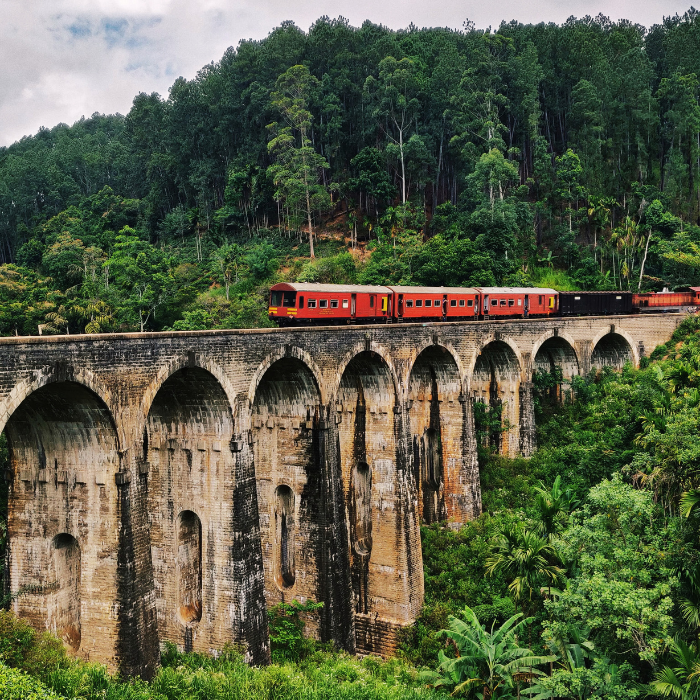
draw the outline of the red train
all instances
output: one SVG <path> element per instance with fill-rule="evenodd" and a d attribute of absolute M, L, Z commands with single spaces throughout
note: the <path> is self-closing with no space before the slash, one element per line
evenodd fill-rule
<path fill-rule="evenodd" d="M 304 283 L 280 283 L 272 287 L 270 293 L 269 316 L 281 325 L 329 325 L 340 323 L 449 321 L 497 318 L 539 317 L 557 314 L 557 293 L 554 289 L 538 288 L 462 288 L 438 287 L 333 285 Z"/>
<path fill-rule="evenodd" d="M 268 314 L 281 326 L 296 325 L 326 325 L 354 323 L 484 320 L 499 318 L 531 318 L 535 317 L 626 314 L 638 312 L 667 312 L 700 307 L 700 287 L 692 287 L 686 292 L 667 292 L 636 294 L 629 292 L 560 292 L 547 288 L 477 287 L 473 288 L 339 285 L 304 283 L 280 283 L 271 288 Z"/>

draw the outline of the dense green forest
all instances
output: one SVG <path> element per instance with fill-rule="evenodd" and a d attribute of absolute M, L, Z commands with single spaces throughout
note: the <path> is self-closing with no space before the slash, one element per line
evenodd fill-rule
<path fill-rule="evenodd" d="M 127 116 L 96 114 L 71 126 L 58 125 L 0 150 L 0 334 L 22 334 L 265 326 L 265 289 L 274 280 L 444 284 L 549 284 L 564 288 L 658 289 L 700 283 L 700 13 L 692 9 L 648 29 L 627 21 L 613 22 L 602 16 L 568 20 L 564 25 L 504 23 L 494 32 L 466 23 L 462 30 L 408 28 L 398 32 L 367 22 L 357 29 L 341 19 L 320 18 L 307 32 L 285 22 L 262 41 L 244 41 L 190 80 L 177 79 L 166 96 L 139 94 Z"/>
<path fill-rule="evenodd" d="M 627 366 L 620 374 L 611 370 L 575 378 L 567 387 L 563 404 L 552 398 L 550 374 L 537 377 L 538 451 L 529 459 L 508 459 L 488 452 L 489 438 L 484 434 L 480 455 L 484 513 L 457 532 L 441 523 L 421 528 L 426 596 L 421 617 L 404 635 L 398 658 L 383 661 L 372 656 L 360 660 L 304 637 L 300 613 L 315 603 L 281 605 L 272 610 L 270 628 L 273 664 L 265 669 L 246 666 L 240 648 L 228 648 L 216 659 L 166 648 L 157 677 L 151 681 L 112 679 L 103 666 L 68 659 L 61 640 L 34 632 L 29 626 L 0 610 L 0 695 L 5 700 L 83 698 L 87 700 L 212 700 L 242 698 L 273 700 L 380 700 L 461 697 L 483 700 L 535 698 L 622 700 L 646 697 L 700 698 L 700 475 L 700 318 L 691 316 L 640 370 Z"/>

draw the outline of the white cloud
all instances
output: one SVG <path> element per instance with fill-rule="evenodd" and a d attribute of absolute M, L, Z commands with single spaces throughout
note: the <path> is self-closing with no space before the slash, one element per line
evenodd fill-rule
<path fill-rule="evenodd" d="M 517 19 L 524 22 L 563 21 L 569 16 L 604 13 L 615 19 L 626 17 L 647 26 L 667 15 L 686 10 L 688 0 L 538 0 L 528 3 L 512 0 L 489 4 L 472 0 L 444 0 L 440 4 L 416 0 L 393 1 L 389 0 L 304 0 L 293 4 L 276 0 L 259 0 L 254 4 L 238 0 L 44 0 L 3 0 L 0 28 L 0 145 L 7 145 L 42 126 L 50 127 L 60 122 L 71 123 L 96 111 L 106 113 L 127 112 L 136 93 L 157 91 L 164 95 L 177 76 L 193 77 L 203 65 L 220 59 L 226 48 L 248 38 L 261 39 L 285 19 L 291 19 L 305 30 L 321 15 L 347 17 L 353 25 L 359 25 L 366 19 L 398 29 L 407 25 L 460 27 L 467 17 L 480 26 L 498 26 L 501 20 Z"/>

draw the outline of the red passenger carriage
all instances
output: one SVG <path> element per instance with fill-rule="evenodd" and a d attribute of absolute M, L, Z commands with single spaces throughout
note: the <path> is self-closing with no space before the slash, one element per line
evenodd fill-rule
<path fill-rule="evenodd" d="M 271 287 L 268 313 L 270 318 L 276 320 L 280 326 L 288 325 L 349 323 L 354 321 L 369 322 L 391 319 L 391 290 L 387 287 L 379 286 L 300 283 L 281 283 Z"/>
<path fill-rule="evenodd" d="M 424 319 L 437 321 L 444 320 L 472 320 L 478 315 L 479 301 L 479 291 L 473 288 L 430 287 L 390 286 L 394 296 L 393 313 L 394 320 L 401 322 L 419 321 Z"/>
<path fill-rule="evenodd" d="M 480 316 L 486 319 L 502 317 L 510 318 L 517 317 L 526 318 L 536 316 L 543 316 L 556 315 L 558 310 L 558 292 L 549 288 L 518 288 L 496 287 L 481 287 L 477 290 L 481 296 L 481 303 Z"/>

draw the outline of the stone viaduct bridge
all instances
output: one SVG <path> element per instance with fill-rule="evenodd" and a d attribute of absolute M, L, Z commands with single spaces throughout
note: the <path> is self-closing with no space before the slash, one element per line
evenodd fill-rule
<path fill-rule="evenodd" d="M 481 502 L 473 414 L 474 400 L 500 404 L 510 427 L 500 435 L 502 453 L 529 455 L 534 446 L 532 371 L 560 366 L 566 378 L 599 367 L 634 362 L 670 337 L 681 315 L 634 316 L 407 325 L 0 339 L 0 424 L 9 444 L 9 546 L 6 564 L 15 612 L 39 628 L 56 632 L 74 654 L 148 677 L 158 665 L 159 643 L 168 639 L 187 649 L 214 652 L 228 642 L 243 643 L 254 663 L 269 659 L 267 608 L 281 601 L 321 601 L 324 608 L 308 617 L 307 629 L 347 650 L 388 653 L 396 643 L 396 631 L 416 619 L 424 597 L 419 523 L 444 519 L 459 524 L 481 513 Z"/>

